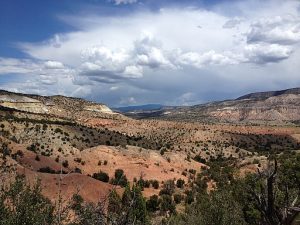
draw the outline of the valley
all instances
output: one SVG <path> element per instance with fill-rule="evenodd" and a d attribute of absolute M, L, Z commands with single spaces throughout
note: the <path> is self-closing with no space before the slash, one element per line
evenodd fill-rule
<path fill-rule="evenodd" d="M 71 200 L 74 194 L 79 194 L 85 201 L 95 203 L 109 195 L 114 189 L 121 195 L 126 189 L 127 181 L 130 186 L 142 184 L 142 193 L 148 203 L 156 196 L 163 202 L 168 185 L 172 186 L 170 208 L 152 208 L 152 224 L 158 224 L 173 211 L 184 212 L 196 198 L 197 189 L 203 186 L 208 193 L 219 188 L 222 182 L 233 182 L 234 177 L 241 178 L 269 167 L 270 156 L 285 157 L 300 154 L 300 128 L 294 121 L 299 120 L 300 94 L 293 91 L 277 95 L 250 95 L 237 100 L 206 104 L 202 106 L 162 108 L 158 116 L 153 116 L 153 111 L 139 112 L 131 118 L 111 110 L 105 105 L 80 99 L 61 96 L 45 96 L 29 95 L 0 91 L 0 117 L 1 181 L 7 184 L 19 174 L 25 175 L 26 179 L 33 184 L 37 178 L 41 181 L 42 194 L 55 203 L 60 196 L 65 201 Z M 118 181 L 117 174 L 121 170 L 122 174 Z M 134 119 L 142 114 L 144 119 Z M 262 110 L 258 105 L 264 106 Z"/>

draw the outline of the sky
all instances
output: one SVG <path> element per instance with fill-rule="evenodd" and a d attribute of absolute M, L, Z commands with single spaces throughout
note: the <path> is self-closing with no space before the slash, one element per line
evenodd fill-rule
<path fill-rule="evenodd" d="M 235 98 L 251 92 L 286 89 L 300 86 L 300 0 L 290 0 L 119 0 L 0 0 L 0 88 L 11 91 L 44 95 L 63 95 L 83 98 L 94 101 L 101 102 L 113 107 L 154 103 L 166 105 L 193 105 L 211 101 Z"/>

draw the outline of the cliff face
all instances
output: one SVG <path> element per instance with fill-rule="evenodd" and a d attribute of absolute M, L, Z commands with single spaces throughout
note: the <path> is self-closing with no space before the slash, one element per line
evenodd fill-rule
<path fill-rule="evenodd" d="M 84 111 L 85 110 L 93 112 L 101 112 L 110 114 L 114 114 L 114 113 L 110 108 L 105 105 L 86 105 L 88 106 L 84 107 Z"/>
<path fill-rule="evenodd" d="M 2 102 L 0 105 L 9 108 L 11 108 L 27 112 L 34 113 L 47 113 L 49 112 L 47 108 L 43 103 L 39 102 Z"/>
<path fill-rule="evenodd" d="M 3 107 L 11 108 L 23 111 L 34 113 L 48 113 L 48 110 L 46 106 L 40 101 L 36 99 L 30 98 L 25 96 L 21 96 L 16 94 L 10 93 L 12 94 L 6 93 L 8 94 L 4 94 L 0 95 L 0 106 L 5 106 Z"/>

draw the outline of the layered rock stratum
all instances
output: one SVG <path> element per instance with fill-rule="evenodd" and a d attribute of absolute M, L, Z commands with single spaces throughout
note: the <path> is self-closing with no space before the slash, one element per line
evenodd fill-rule
<path fill-rule="evenodd" d="M 83 118 L 88 114 L 90 118 L 94 116 L 113 117 L 120 117 L 122 116 L 112 111 L 109 107 L 104 104 L 94 102 L 85 100 L 79 98 L 67 97 L 59 95 L 53 96 L 48 96 L 30 95 L 26 94 L 16 93 L 0 90 L 0 106 L 18 110 L 31 113 L 44 114 L 48 114 L 57 116 L 61 117 L 74 119 L 75 118 L 80 119 L 82 116 Z"/>

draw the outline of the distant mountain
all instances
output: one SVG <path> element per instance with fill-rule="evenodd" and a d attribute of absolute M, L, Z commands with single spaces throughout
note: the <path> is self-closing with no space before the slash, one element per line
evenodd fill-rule
<path fill-rule="evenodd" d="M 114 108 L 114 110 L 124 113 L 126 113 L 136 111 L 146 111 L 159 110 L 163 108 L 163 105 L 159 104 L 145 104 L 147 105 L 142 105 L 130 106 Z"/>
<path fill-rule="evenodd" d="M 282 123 L 287 123 L 300 121 L 300 88 L 294 88 L 285 90 L 253 93 L 242 96 L 234 100 L 230 100 L 211 102 L 204 104 L 197 105 L 186 107 L 163 107 L 159 109 L 150 111 L 136 111 L 126 115 L 136 118 L 152 118 L 168 120 L 183 121 L 215 122 L 244 123 L 254 123 L 271 122 L 275 124 Z"/>

